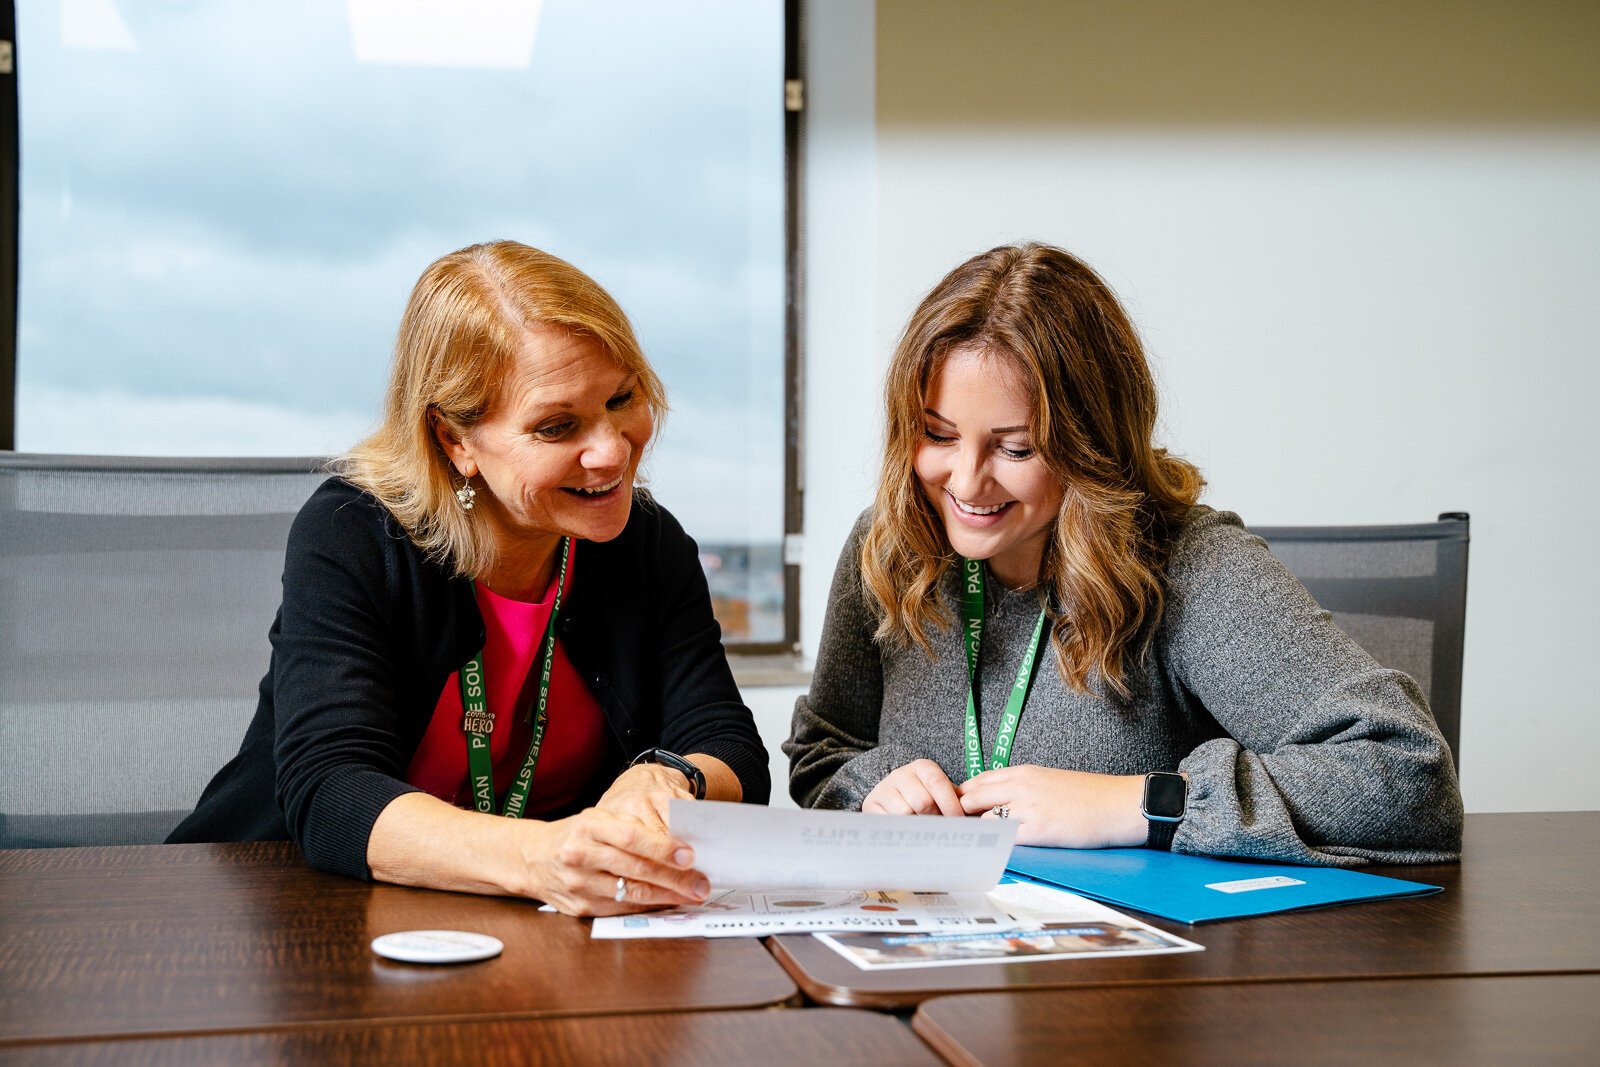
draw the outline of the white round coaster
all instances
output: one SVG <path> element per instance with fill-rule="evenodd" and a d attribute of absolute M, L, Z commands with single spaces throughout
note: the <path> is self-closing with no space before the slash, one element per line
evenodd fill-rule
<path fill-rule="evenodd" d="M 499 939 L 486 935 L 459 931 L 441 930 L 414 930 L 383 935 L 372 940 L 371 947 L 374 952 L 387 958 L 404 962 L 445 964 L 483 960 L 497 956 L 503 951 L 503 944 Z"/>

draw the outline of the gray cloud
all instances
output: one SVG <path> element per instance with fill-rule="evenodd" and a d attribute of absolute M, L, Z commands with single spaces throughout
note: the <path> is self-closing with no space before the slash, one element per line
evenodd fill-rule
<path fill-rule="evenodd" d="M 338 389 L 371 392 L 372 367 L 385 360 L 400 305 L 415 275 L 434 255 L 487 237 L 508 236 L 543 244 L 597 275 L 635 317 L 647 347 L 671 377 L 724 403 L 740 403 L 749 360 L 781 361 L 781 148 L 777 4 L 568 4 L 546 3 L 530 71 L 516 72 L 361 66 L 351 58 L 342 5 L 123 5 L 138 52 L 62 51 L 50 17 L 23 17 L 20 60 L 23 113 L 23 374 L 54 384 L 81 382 L 287 400 L 297 397 L 305 367 Z M 765 32 L 772 55 L 747 44 Z"/>

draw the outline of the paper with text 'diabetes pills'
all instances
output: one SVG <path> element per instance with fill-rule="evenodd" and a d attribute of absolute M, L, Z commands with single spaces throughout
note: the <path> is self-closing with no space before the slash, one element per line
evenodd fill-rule
<path fill-rule="evenodd" d="M 853 812 L 779 809 L 725 802 L 672 800 L 668 817 L 672 834 L 695 849 L 694 865 L 717 889 L 823 889 L 985 892 L 997 884 L 1014 844 L 1016 825 L 1003 820 L 933 816 L 891 816 Z"/>

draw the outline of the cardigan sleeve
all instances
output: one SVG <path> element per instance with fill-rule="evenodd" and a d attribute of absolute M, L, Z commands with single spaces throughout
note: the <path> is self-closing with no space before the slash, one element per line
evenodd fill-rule
<path fill-rule="evenodd" d="M 870 520 L 870 512 L 859 518 L 841 553 L 831 587 L 821 639 L 808 692 L 797 699 L 788 740 L 782 746 L 790 761 L 790 793 L 801 807 L 858 809 L 868 793 L 893 770 L 917 758 L 910 745 L 880 744 L 879 727 L 884 689 L 882 658 L 874 635 L 878 622 L 861 580 L 860 551 Z"/>
<path fill-rule="evenodd" d="M 1415 681 L 1400 672 L 1383 668 L 1337 627 L 1290 572 L 1230 513 L 1206 512 L 1187 525 L 1170 559 L 1162 644 L 1177 679 L 1229 735 L 1201 743 L 1179 765 L 1190 781 L 1189 809 L 1172 845 L 1178 851 L 1340 865 L 1368 862 L 1448 862 L 1459 858 L 1463 805 L 1451 756 Z"/>
<path fill-rule="evenodd" d="M 380 811 L 399 795 L 416 790 L 404 781 L 408 752 L 401 736 L 395 671 L 384 592 L 386 575 L 385 531 L 372 501 L 340 483 L 328 483 L 314 495 L 293 523 L 287 547 L 281 610 L 272 634 L 275 729 L 276 795 L 289 832 L 313 867 L 357 878 L 370 878 L 366 857 L 367 839 Z"/>
<path fill-rule="evenodd" d="M 658 518 L 654 574 L 659 585 L 657 631 L 659 638 L 650 653 L 655 656 L 660 687 L 661 747 L 683 754 L 703 754 L 722 760 L 740 779 L 743 803 L 767 804 L 770 796 L 771 780 L 768 757 L 751 714 L 742 701 L 727 660 L 696 543 L 666 509 L 651 501 L 636 506 L 652 507 Z"/>

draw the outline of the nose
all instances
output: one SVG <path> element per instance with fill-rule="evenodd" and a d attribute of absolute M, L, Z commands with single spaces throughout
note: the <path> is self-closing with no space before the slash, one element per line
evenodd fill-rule
<path fill-rule="evenodd" d="M 604 471 L 624 467 L 631 457 L 632 446 L 613 419 L 608 417 L 597 421 L 582 453 L 581 462 L 585 469 Z"/>
<path fill-rule="evenodd" d="M 977 447 L 963 443 L 954 450 L 947 487 L 952 494 L 965 501 L 980 501 L 989 484 L 989 472 L 986 454 Z"/>

